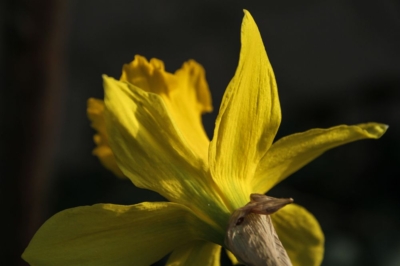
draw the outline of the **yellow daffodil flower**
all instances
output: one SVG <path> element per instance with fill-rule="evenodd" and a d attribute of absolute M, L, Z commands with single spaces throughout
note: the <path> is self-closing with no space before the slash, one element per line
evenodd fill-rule
<path fill-rule="evenodd" d="M 23 258 L 33 265 L 149 265 L 172 252 L 166 265 L 219 265 L 220 253 L 229 219 L 232 213 L 248 203 L 251 193 L 264 194 L 278 183 L 329 149 L 353 141 L 366 138 L 377 139 L 386 132 L 387 126 L 375 122 L 350 126 L 343 125 L 325 129 L 315 129 L 287 136 L 273 143 L 282 117 L 274 74 L 266 53 L 259 31 L 251 15 L 246 10 L 242 25 L 240 61 L 235 74 L 227 88 L 220 108 L 212 141 L 207 138 L 201 122 L 201 114 L 212 111 L 211 99 L 203 68 L 194 61 L 189 61 L 173 74 L 166 72 L 162 61 L 155 59 L 149 61 L 137 55 L 134 61 L 124 66 L 120 81 L 104 75 L 105 101 L 90 99 L 88 103 L 88 113 L 94 127 L 98 132 L 94 139 L 98 146 L 93 153 L 100 158 L 104 165 L 118 176 L 126 176 L 138 187 L 153 190 L 165 197 L 170 202 L 145 202 L 130 206 L 107 204 L 79 207 L 65 210 L 51 217 L 38 231 L 23 254 Z M 323 257 L 324 236 L 316 219 L 302 207 L 292 203 L 271 216 L 277 233 L 291 260 L 294 265 L 319 265 Z"/>

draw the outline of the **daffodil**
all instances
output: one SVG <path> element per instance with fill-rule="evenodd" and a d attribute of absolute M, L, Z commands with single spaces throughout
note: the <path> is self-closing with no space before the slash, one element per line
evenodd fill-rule
<path fill-rule="evenodd" d="M 104 75 L 105 100 L 89 99 L 88 113 L 98 134 L 94 137 L 98 147 L 93 151 L 102 160 L 103 164 L 117 175 L 129 178 L 135 186 L 156 191 L 170 202 L 146 202 L 129 206 L 106 204 L 79 207 L 65 210 L 51 217 L 38 231 L 23 254 L 23 258 L 33 265 L 148 265 L 171 253 L 166 265 L 219 265 L 221 247 L 227 248 L 224 241 L 229 220 L 235 211 L 247 205 L 253 193 L 264 194 L 281 181 L 329 149 L 353 141 L 366 138 L 377 139 L 386 131 L 387 126 L 375 122 L 350 126 L 342 125 L 326 129 L 315 129 L 291 135 L 274 142 L 275 136 L 281 121 L 281 111 L 274 74 L 266 53 L 259 31 L 251 15 L 245 10 L 241 33 L 242 44 L 239 63 L 235 74 L 227 88 L 217 117 L 213 140 L 208 139 L 201 122 L 201 115 L 212 110 L 211 99 L 203 68 L 194 61 L 188 61 L 174 74 L 165 72 L 163 61 L 136 56 L 133 62 L 124 66 L 120 81 Z M 293 265 L 319 265 L 323 257 L 324 236 L 316 219 L 305 209 L 295 204 L 291 204 L 271 215 L 274 227 Z"/>

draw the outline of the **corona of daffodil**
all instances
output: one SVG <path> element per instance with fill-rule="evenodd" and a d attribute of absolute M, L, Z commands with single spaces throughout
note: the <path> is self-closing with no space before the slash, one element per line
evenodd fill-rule
<path fill-rule="evenodd" d="M 366 138 L 377 139 L 385 132 L 387 126 L 375 122 L 350 126 L 342 125 L 326 129 L 315 129 L 291 135 L 274 142 L 275 136 L 281 121 L 281 113 L 275 78 L 258 29 L 251 15 L 245 10 L 241 33 L 241 49 L 239 63 L 235 74 L 227 88 L 220 107 L 212 140 L 208 139 L 201 122 L 201 115 L 212 110 L 211 99 L 203 68 L 194 61 L 189 61 L 173 74 L 165 71 L 163 62 L 156 59 L 147 60 L 137 55 L 132 63 L 124 65 L 121 78 L 117 80 L 104 75 L 105 100 L 90 99 L 88 103 L 88 113 L 94 127 L 99 133 L 94 137 L 98 147 L 93 151 L 102 161 L 104 165 L 117 175 L 129 178 L 135 186 L 156 191 L 170 202 L 146 202 L 129 206 L 106 204 L 79 207 L 65 210 L 51 217 L 38 231 L 23 254 L 23 258 L 32 265 L 149 265 L 171 252 L 167 265 L 219 265 L 221 247 L 228 248 L 224 242 L 229 219 L 234 211 L 248 204 L 251 193 L 264 194 L 278 183 L 329 149 L 353 141 Z M 323 259 L 324 237 L 316 218 L 302 207 L 291 203 L 271 216 L 273 225 L 293 265 L 319 265 Z"/>

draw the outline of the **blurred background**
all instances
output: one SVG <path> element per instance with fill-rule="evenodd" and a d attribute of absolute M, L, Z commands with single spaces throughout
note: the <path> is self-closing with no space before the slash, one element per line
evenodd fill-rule
<path fill-rule="evenodd" d="M 0 197 L 1 205 L 0 265 L 26 265 L 19 257 L 38 227 L 53 214 L 67 208 L 98 203 L 131 204 L 162 199 L 157 194 L 136 188 L 128 181 L 119 179 L 105 169 L 91 152 L 94 147 L 92 130 L 86 115 L 86 102 L 89 97 L 103 98 L 101 73 L 119 78 L 123 64 L 130 62 L 135 54 L 163 59 L 169 72 L 174 72 L 186 59 L 195 59 L 205 67 L 215 111 L 204 117 L 204 124 L 210 139 L 223 93 L 237 66 L 240 46 L 240 26 L 244 8 L 251 12 L 258 25 L 278 82 L 283 119 L 277 138 L 313 128 L 375 121 L 390 125 L 388 132 L 379 140 L 365 140 L 346 145 L 328 152 L 275 187 L 269 194 L 278 197 L 292 197 L 316 216 L 326 236 L 326 252 L 323 266 L 344 265 L 400 265 L 400 195 L 398 191 L 400 134 L 400 2 L 393 0 L 372 1 L 342 0 L 312 1 L 148 1 L 120 0 L 116 1 L 6 0 L 0 2 L 0 58 L 1 62 L 0 91 L 1 138 Z M 222 254 L 223 265 L 230 265 L 226 255 Z"/>

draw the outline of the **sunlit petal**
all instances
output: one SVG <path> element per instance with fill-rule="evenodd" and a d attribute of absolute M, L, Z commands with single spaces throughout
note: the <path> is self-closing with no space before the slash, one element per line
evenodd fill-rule
<path fill-rule="evenodd" d="M 322 262 L 324 251 L 324 236 L 318 223 L 314 216 L 302 207 L 295 204 L 291 204 L 286 206 L 274 214 L 272 216 L 272 220 L 278 235 L 292 262 L 293 266 L 301 266 L 305 265 L 310 266 L 319 266 Z"/>
<path fill-rule="evenodd" d="M 212 232 L 208 226 L 197 218 L 190 210 L 180 204 L 161 202 L 159 203 L 145 203 L 129 206 L 106 204 L 99 204 L 91 206 L 73 208 L 60 212 L 48 220 L 38 231 L 23 254 L 23 258 L 32 265 L 55 265 L 59 266 L 66 265 L 148 265 L 160 259 L 174 249 L 191 240 L 205 237 L 204 232 Z"/>
<path fill-rule="evenodd" d="M 210 146 L 209 162 L 211 171 L 216 182 L 221 185 L 232 200 L 235 208 L 243 206 L 248 200 L 252 189 L 248 185 L 256 169 L 257 163 L 267 151 L 273 141 L 281 120 L 281 113 L 276 84 L 274 74 L 266 53 L 258 28 L 251 15 L 246 10 L 242 25 L 241 38 L 242 44 L 239 63 L 235 75 L 228 86 L 223 99 L 217 119 L 213 139 Z"/>
<path fill-rule="evenodd" d="M 221 246 L 208 242 L 199 240 L 188 243 L 178 248 L 173 251 L 166 265 L 169 266 L 220 266 L 220 258 Z"/>
<path fill-rule="evenodd" d="M 313 129 L 308 131 L 287 136 L 274 143 L 270 149 L 260 162 L 253 181 L 253 191 L 260 193 L 264 193 L 291 174 L 299 169 L 326 151 L 332 148 L 354 141 L 362 139 L 375 139 L 379 138 L 385 133 L 387 126 L 382 124 L 374 123 L 368 123 L 351 126 L 342 125 L 326 129 Z"/>
<path fill-rule="evenodd" d="M 225 219 L 228 213 L 218 190 L 208 171 L 207 166 L 187 145 L 186 141 L 178 130 L 163 101 L 159 95 L 147 92 L 129 83 L 121 82 L 105 76 L 104 79 L 106 112 L 105 112 L 107 132 L 109 136 L 110 145 L 114 153 L 120 169 L 137 187 L 150 189 L 159 193 L 171 201 L 180 203 L 191 207 L 201 217 L 209 222 L 214 223 L 207 217 L 211 216 L 217 219 Z M 214 224 L 217 228 L 222 226 Z M 220 228 L 222 232 L 225 228 Z"/>

